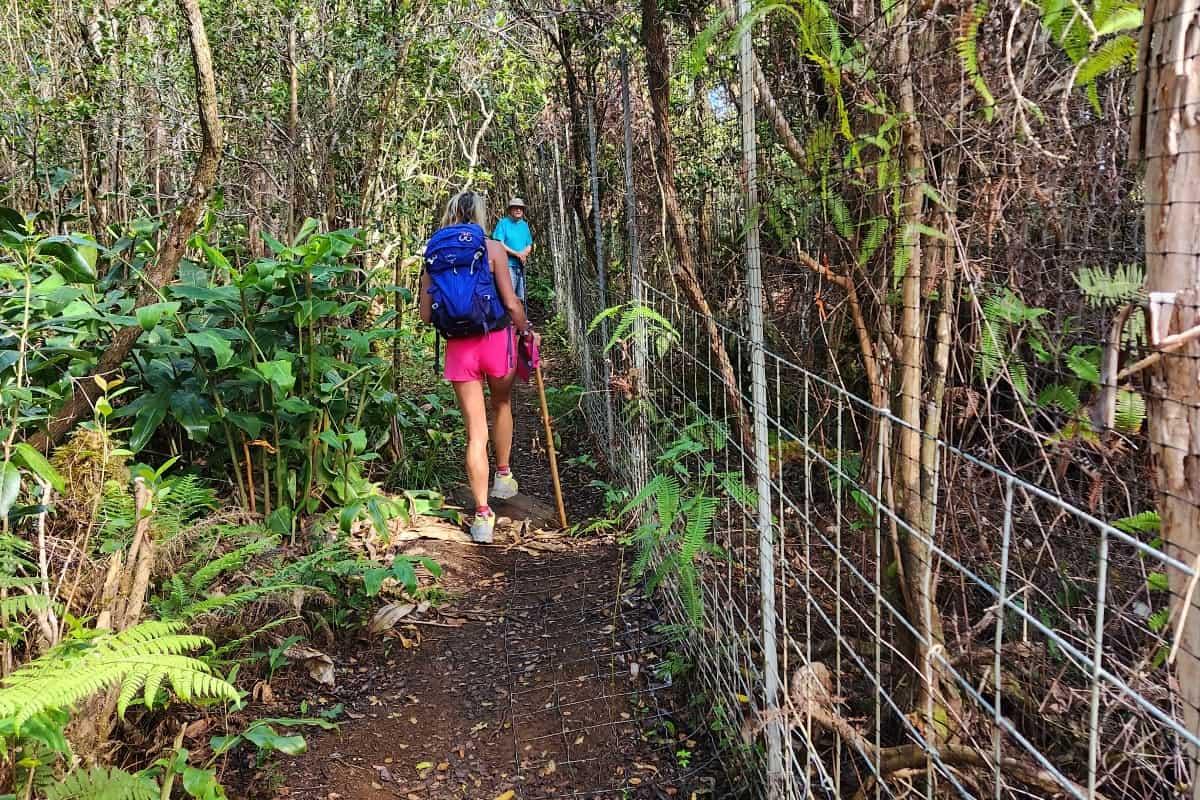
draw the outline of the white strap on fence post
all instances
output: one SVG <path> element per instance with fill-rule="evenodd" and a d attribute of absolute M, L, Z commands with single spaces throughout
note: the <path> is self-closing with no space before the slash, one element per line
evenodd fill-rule
<path fill-rule="evenodd" d="M 739 45 L 742 145 L 746 198 L 746 278 L 748 297 L 748 317 L 751 346 L 751 367 L 755 472 L 756 478 L 763 663 L 763 708 L 766 718 L 767 800 L 780 800 L 784 797 L 783 723 L 779 710 L 779 673 L 776 633 L 774 562 L 774 533 L 769 455 L 763 313 L 764 296 L 761 269 L 756 171 L 757 162 L 751 25 L 742 25 Z M 749 0 L 738 0 L 738 22 L 745 20 L 750 10 Z"/>

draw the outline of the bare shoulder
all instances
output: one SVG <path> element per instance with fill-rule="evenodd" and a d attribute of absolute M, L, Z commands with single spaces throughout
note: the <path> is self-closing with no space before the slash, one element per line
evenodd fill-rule
<path fill-rule="evenodd" d="M 490 264 L 494 267 L 507 264 L 507 254 L 502 245 L 498 242 L 491 239 L 486 239 L 486 245 Z"/>

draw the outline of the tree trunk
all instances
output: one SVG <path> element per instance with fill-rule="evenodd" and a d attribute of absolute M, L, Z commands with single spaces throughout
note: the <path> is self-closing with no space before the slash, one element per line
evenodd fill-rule
<path fill-rule="evenodd" d="M 701 317 L 717 367 L 723 381 L 730 413 L 734 416 L 741 441 L 747 452 L 753 452 L 753 432 L 739 389 L 739 380 L 732 366 L 718 325 L 696 276 L 695 257 L 682 212 L 675 182 L 675 150 L 670 125 L 670 67 L 666 39 L 657 0 L 642 0 L 642 32 L 656 149 L 659 154 L 657 162 L 669 235 L 674 257 L 671 264 L 674 275 L 690 305 Z"/>
<path fill-rule="evenodd" d="M 287 235 L 289 242 L 296 233 L 297 208 L 299 201 L 299 119 L 298 98 L 299 86 L 296 21 L 293 17 L 289 24 L 287 49 L 288 61 L 289 97 L 288 137 L 289 181 L 287 207 Z"/>
<path fill-rule="evenodd" d="M 1184 332 L 1200 326 L 1200 120 L 1196 117 L 1200 102 L 1200 5 L 1194 0 L 1148 0 L 1139 51 L 1131 150 L 1132 159 L 1144 159 L 1146 167 L 1144 186 L 1147 283 L 1152 309 L 1162 303 L 1163 315 L 1152 327 L 1151 340 L 1155 345 L 1166 335 Z M 1200 563 L 1200 394 L 1200 341 L 1193 339 L 1184 346 L 1164 354 L 1149 374 L 1149 430 L 1156 463 L 1162 538 L 1166 554 L 1194 568 Z M 1175 627 L 1176 682 L 1185 729 L 1200 734 L 1200 611 L 1195 594 L 1189 595 L 1190 577 L 1184 570 L 1169 568 L 1172 622 Z M 1200 800 L 1200 780 L 1196 780 L 1200 751 L 1188 746 L 1192 771 L 1191 797 Z"/>
<path fill-rule="evenodd" d="M 935 654 L 943 650 L 944 632 L 936 600 L 933 537 L 937 534 L 926 522 L 926 499 L 922 480 L 924 454 L 936 458 L 936 446 L 923 454 L 922 439 L 926 311 L 922 289 L 925 255 L 917 226 L 922 223 L 926 158 L 923 133 L 916 108 L 908 1 L 904 0 L 896 13 L 900 30 L 896 45 L 895 66 L 899 76 L 899 108 L 902 115 L 904 185 L 900 235 L 896 246 L 909 248 L 908 263 L 901 282 L 899 418 L 902 424 L 896 426 L 897 457 L 894 487 L 907 528 L 902 535 L 901 564 L 908 618 L 915 633 L 914 665 L 920 670 L 916 711 L 922 720 L 923 735 L 935 744 L 944 741 L 955 719 L 949 709 L 957 705 L 957 687 Z"/>
<path fill-rule="evenodd" d="M 191 183 L 156 259 L 147 265 L 134 308 L 158 302 L 163 288 L 175 278 L 178 267 L 216 180 L 223 142 L 222 130 L 218 112 L 216 89 L 211 52 L 198 0 L 177 0 L 186 22 L 196 81 L 196 96 L 201 138 L 200 152 Z M 93 380 L 85 378 L 75 383 L 72 397 L 49 422 L 46 433 L 33 436 L 30 443 L 44 451 L 53 445 L 83 417 L 91 413 L 101 390 Z M 101 357 L 94 375 L 108 376 L 119 370 L 142 332 L 141 326 L 133 325 L 120 330 Z"/>

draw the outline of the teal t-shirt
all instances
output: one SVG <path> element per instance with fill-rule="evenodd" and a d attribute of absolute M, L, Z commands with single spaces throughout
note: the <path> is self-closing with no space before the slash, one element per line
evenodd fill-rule
<path fill-rule="evenodd" d="M 515 220 L 506 214 L 497 222 L 491 238 L 501 242 L 514 251 L 520 251 L 532 244 L 532 236 L 526 220 Z M 509 255 L 509 264 L 519 269 L 522 268 L 520 261 L 514 257 Z"/>

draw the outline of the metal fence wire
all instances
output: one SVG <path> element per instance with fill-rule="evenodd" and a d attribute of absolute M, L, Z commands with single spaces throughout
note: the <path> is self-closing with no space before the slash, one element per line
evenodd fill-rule
<path fill-rule="evenodd" d="M 793 131 L 811 158 L 807 171 L 787 159 L 772 126 L 756 124 L 753 102 L 708 126 L 709 147 L 741 156 L 701 185 L 693 231 L 710 246 L 701 267 L 717 321 L 705 318 L 680 290 L 657 202 L 653 180 L 633 168 L 655 162 L 651 143 L 633 136 L 640 93 L 625 53 L 610 65 L 613 81 L 590 102 L 617 106 L 621 128 L 591 133 L 589 176 L 570 175 L 562 139 L 539 148 L 540 208 L 550 238 L 557 304 L 582 376 L 584 411 L 615 480 L 634 493 L 671 483 L 674 496 L 655 561 L 663 576 L 658 595 L 703 689 L 724 762 L 750 795 L 774 798 L 988 797 L 1161 798 L 1193 796 L 1197 736 L 1194 671 L 1196 552 L 1170 533 L 1165 512 L 1200 520 L 1192 492 L 1198 444 L 1170 429 L 1196 416 L 1195 292 L 1163 275 L 1197 270 L 1196 232 L 1144 239 L 1143 206 L 1155 225 L 1197 225 L 1196 205 L 1177 185 L 1181 160 L 1197 165 L 1194 112 L 1170 139 L 1154 139 L 1155 116 L 1198 107 L 1193 94 L 1150 91 L 1143 107 L 1130 102 L 1152 61 L 1199 81 L 1193 58 L 1143 37 L 1139 66 L 1070 92 L 1080 67 L 1032 47 L 982 69 L 980 80 L 1001 86 L 1004 70 L 1057 70 L 1054 96 L 1019 95 L 1004 124 L 983 113 L 977 79 L 957 68 L 957 109 L 936 108 L 935 84 L 946 81 L 946 42 L 962 41 L 963 32 L 914 7 L 909 16 L 867 24 L 891 29 L 890 46 L 921 26 L 950 26 L 939 46 L 915 47 L 886 80 L 899 99 L 896 112 L 860 111 L 846 125 L 873 124 L 874 147 L 851 148 L 827 123 Z M 749 26 L 741 27 L 738 97 L 755 97 L 755 60 Z M 596 136 L 607 152 L 620 152 L 621 177 L 600 192 Z M 563 194 L 581 179 L 592 196 L 590 219 L 579 219 Z M 1184 23 L 1153 7 L 1145 13 L 1163 30 Z M 968 163 L 980 157 L 1006 163 L 990 175 Z M 908 164 L 918 134 L 940 136 Z M 1007 9 L 1007 40 L 1028 32 Z M 609 304 L 625 306 L 602 326 L 591 323 Z M 1032 125 L 1033 105 L 1062 110 Z M 709 544 L 698 548 L 688 532 L 695 521 Z M 737 385 L 726 387 L 721 358 L 727 358 Z"/>

